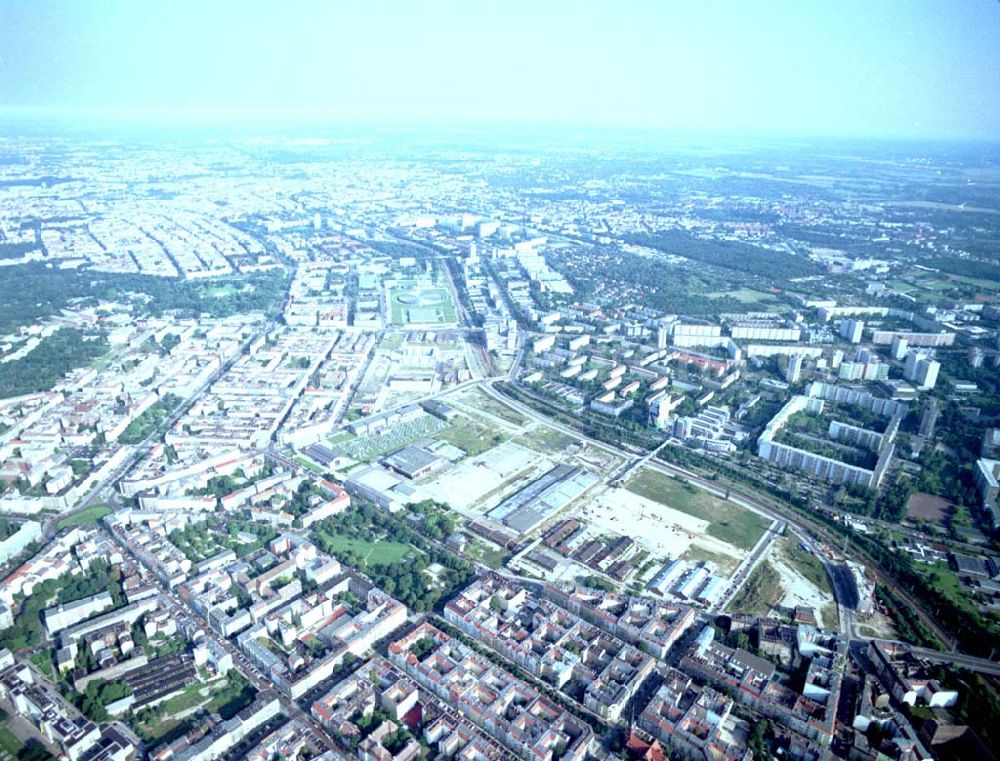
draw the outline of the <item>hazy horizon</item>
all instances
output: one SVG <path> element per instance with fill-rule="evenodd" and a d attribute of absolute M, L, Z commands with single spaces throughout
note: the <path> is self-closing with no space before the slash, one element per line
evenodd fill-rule
<path fill-rule="evenodd" d="M 106 1 L 84 5 L 65 2 L 0 3 L 0 115 L 6 121 L 157 126 L 353 128 L 566 129 L 779 137 L 991 141 L 1000 135 L 1000 2 L 965 0 L 945 5 L 922 0 L 880 4 L 763 2 L 753 7 L 727 0 L 705 3 L 547 4 L 540 10 L 524 2 L 470 6 L 452 1 L 415 6 L 386 1 L 377 8 L 302 2 L 275 7 L 260 3 L 214 3 L 203 9 L 190 2 L 138 4 Z"/>

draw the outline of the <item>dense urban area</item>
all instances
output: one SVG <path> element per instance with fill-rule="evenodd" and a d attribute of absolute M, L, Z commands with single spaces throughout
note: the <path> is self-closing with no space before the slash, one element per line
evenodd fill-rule
<path fill-rule="evenodd" d="M 1000 744 L 1000 506 L 1000 164 L 978 145 L 651 141 L 601 134 L 553 141 L 526 133 L 492 140 L 374 132 L 329 138 L 87 135 L 0 137 L 0 758 L 75 761 L 316 759 L 501 761 L 835 759 L 993 759 Z"/>

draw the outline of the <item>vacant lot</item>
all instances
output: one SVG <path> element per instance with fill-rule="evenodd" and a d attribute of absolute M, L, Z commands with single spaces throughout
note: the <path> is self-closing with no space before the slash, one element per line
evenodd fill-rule
<path fill-rule="evenodd" d="M 309 459 L 303 455 L 294 455 L 292 458 L 293 460 L 314 473 L 322 476 L 326 471 L 323 467 Z"/>
<path fill-rule="evenodd" d="M 461 449 L 469 456 L 475 456 L 481 454 L 506 441 L 509 437 L 503 432 L 471 418 L 461 416 L 447 428 L 443 429 L 436 434 L 434 438 L 446 441 Z"/>
<path fill-rule="evenodd" d="M 779 574 L 782 593 L 779 604 L 786 608 L 805 606 L 813 609 L 817 615 L 821 626 L 832 627 L 837 626 L 837 613 L 831 584 L 821 561 L 814 555 L 802 549 L 795 537 L 785 537 L 776 543 L 770 561 L 774 569 Z"/>
<path fill-rule="evenodd" d="M 648 469 L 642 469 L 628 481 L 626 488 L 632 492 L 708 522 L 706 534 L 744 550 L 749 550 L 757 543 L 771 524 L 769 519 L 712 495 L 690 484 Z"/>
<path fill-rule="evenodd" d="M 484 392 L 477 387 L 472 394 L 462 398 L 463 401 L 481 410 L 517 426 L 522 426 L 528 421 L 523 415 Z"/>
<path fill-rule="evenodd" d="M 502 568 L 506 562 L 510 557 L 510 553 L 489 542 L 483 541 L 476 539 L 472 539 L 467 544 L 465 550 L 466 555 L 495 569 Z"/>
<path fill-rule="evenodd" d="M 778 572 L 767 560 L 763 560 L 754 570 L 736 596 L 730 603 L 727 610 L 734 612 L 763 615 L 767 614 L 771 606 L 785 594 L 781 584 L 781 576 Z"/>
<path fill-rule="evenodd" d="M 746 551 L 709 533 L 709 522 L 661 502 L 637 494 L 625 488 L 596 487 L 571 512 L 572 517 L 579 519 L 589 527 L 580 539 L 624 536 L 631 537 L 640 547 L 641 562 L 652 562 L 656 568 L 672 559 L 681 558 L 693 562 L 708 562 L 717 576 L 730 577 L 746 555 Z"/>
<path fill-rule="evenodd" d="M 694 541 L 681 557 L 685 560 L 694 563 L 708 562 L 714 565 L 717 574 L 726 577 L 730 577 L 739 565 L 739 560 L 731 556 L 712 551 L 704 547 L 699 541 Z"/>
<path fill-rule="evenodd" d="M 544 425 L 537 426 L 518 437 L 518 441 L 522 443 L 545 453 L 561 452 L 578 441 L 568 435 Z"/>
<path fill-rule="evenodd" d="M 804 550 L 794 537 L 789 537 L 782 540 L 779 546 L 781 554 L 791 567 L 824 593 L 832 597 L 833 591 L 829 577 L 823 564 L 817 556 Z"/>

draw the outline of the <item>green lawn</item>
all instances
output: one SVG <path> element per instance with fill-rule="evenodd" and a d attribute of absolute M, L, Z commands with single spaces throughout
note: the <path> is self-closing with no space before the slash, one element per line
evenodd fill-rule
<path fill-rule="evenodd" d="M 772 523 L 769 519 L 713 495 L 692 485 L 648 469 L 642 469 L 625 484 L 629 491 L 710 523 L 705 533 L 740 549 L 749 550 L 758 542 Z"/>
<path fill-rule="evenodd" d="M 29 660 L 45 675 L 51 679 L 54 675 L 54 670 L 51 652 L 47 649 L 31 654 Z"/>
<path fill-rule="evenodd" d="M 391 565 L 399 562 L 415 550 L 408 545 L 391 541 L 384 541 L 373 542 L 330 534 L 322 529 L 318 531 L 329 543 L 328 550 L 336 556 L 338 552 L 351 551 L 362 557 L 367 565 Z"/>
<path fill-rule="evenodd" d="M 188 730 L 191 717 L 180 719 L 174 718 L 179 714 L 197 707 L 208 713 L 223 711 L 227 714 L 233 713 L 232 709 L 248 703 L 252 698 L 252 691 L 245 679 L 238 677 L 220 677 L 205 683 L 199 681 L 192 684 L 183 691 L 158 705 L 149 721 L 136 725 L 142 735 L 152 741 L 168 741 Z M 206 687 L 210 689 L 207 695 L 200 694 Z"/>
<path fill-rule="evenodd" d="M 236 289 L 234 285 L 230 284 L 226 284 L 224 285 L 211 287 L 205 290 L 202 295 L 212 298 L 228 298 L 236 294 Z"/>
<path fill-rule="evenodd" d="M 119 444 L 138 444 L 151 434 L 183 400 L 179 397 L 168 393 L 146 410 L 138 417 L 130 423 L 118 438 Z"/>
<path fill-rule="evenodd" d="M 380 347 L 382 350 L 389 351 L 400 349 L 403 345 L 405 341 L 405 334 L 401 332 L 396 333 L 387 333 L 382 340 Z"/>
<path fill-rule="evenodd" d="M 20 758 L 20 753 L 23 747 L 19 739 L 5 726 L 0 729 L 0 749 L 10 753 L 13 758 Z"/>
<path fill-rule="evenodd" d="M 325 475 L 325 469 L 303 455 L 296 454 L 291 458 L 296 462 L 317 475 Z"/>
<path fill-rule="evenodd" d="M 76 526 L 83 527 L 97 525 L 102 518 L 112 513 L 113 509 L 106 505 L 99 505 L 87 509 L 78 513 L 68 516 L 57 522 L 56 527 L 57 531 Z"/>

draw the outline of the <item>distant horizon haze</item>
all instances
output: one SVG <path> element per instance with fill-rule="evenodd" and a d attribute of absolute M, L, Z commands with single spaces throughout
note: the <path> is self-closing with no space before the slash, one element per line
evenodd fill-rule
<path fill-rule="evenodd" d="M 991 141 L 1000 138 L 1000 2 L 985 0 L 814 1 L 706 2 L 500 2 L 353 3 L 225 1 L 207 3 L 41 0 L 0 0 L 0 120 L 87 126 L 184 127 L 188 126 L 357 128 L 568 129 L 779 137 Z"/>

